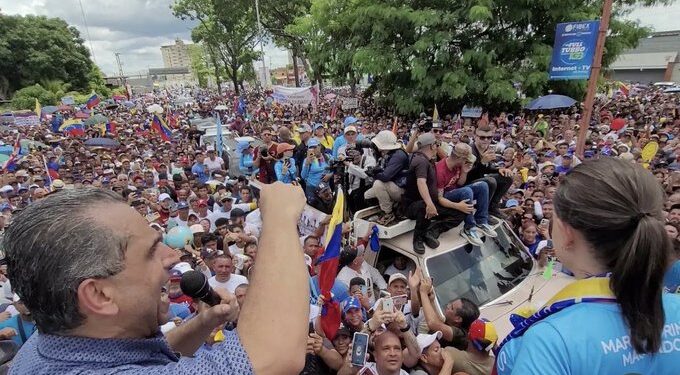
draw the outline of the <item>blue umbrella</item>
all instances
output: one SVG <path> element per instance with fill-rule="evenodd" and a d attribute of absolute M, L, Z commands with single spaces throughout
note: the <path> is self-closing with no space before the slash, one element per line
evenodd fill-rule
<path fill-rule="evenodd" d="M 131 101 L 125 101 L 122 103 L 125 107 L 130 108 L 135 106 L 135 103 Z"/>
<path fill-rule="evenodd" d="M 526 108 L 531 110 L 555 109 L 560 108 L 568 108 L 572 106 L 576 103 L 576 100 L 566 96 L 562 95 L 557 95 L 553 94 L 540 97 L 532 101 L 528 104 Z"/>
<path fill-rule="evenodd" d="M 113 148 L 117 148 L 121 145 L 120 144 L 119 142 L 113 139 L 101 137 L 99 138 L 95 138 L 89 139 L 83 143 L 85 144 L 83 145 L 90 147 L 100 147 Z"/>
<path fill-rule="evenodd" d="M 43 113 L 50 114 L 56 112 L 58 109 L 58 107 L 54 106 L 45 106 L 41 108 L 41 112 Z"/>

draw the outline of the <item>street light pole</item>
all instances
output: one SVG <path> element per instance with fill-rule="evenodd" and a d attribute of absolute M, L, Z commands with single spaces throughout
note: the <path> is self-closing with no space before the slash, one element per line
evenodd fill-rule
<path fill-rule="evenodd" d="M 595 94 L 596 94 L 597 82 L 600 74 L 603 51 L 610 19 L 612 7 L 612 0 L 604 0 L 602 16 L 600 22 L 594 59 L 591 68 L 587 91 L 577 142 L 576 153 L 579 158 L 583 159 L 584 155 L 585 140 L 592 116 Z"/>
<path fill-rule="evenodd" d="M 268 83 L 266 83 L 266 67 L 265 62 L 264 43 L 263 41 L 264 35 L 260 19 L 259 4 L 259 0 L 255 0 L 256 13 L 260 43 L 261 52 L 262 66 L 262 85 L 264 89 L 268 87 Z"/>

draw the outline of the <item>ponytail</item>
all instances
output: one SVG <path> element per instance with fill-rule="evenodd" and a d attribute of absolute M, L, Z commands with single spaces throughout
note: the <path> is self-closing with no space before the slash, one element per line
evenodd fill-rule
<path fill-rule="evenodd" d="M 642 214 L 632 220 L 638 221 L 634 231 L 627 241 L 620 250 L 619 256 L 615 258 L 610 266 L 612 273 L 610 280 L 610 286 L 620 306 L 624 320 L 629 327 L 631 344 L 637 353 L 656 353 L 660 348 L 662 331 L 665 320 L 665 316 L 662 304 L 662 296 L 663 278 L 667 267 L 669 251 L 671 247 L 670 240 L 665 231 L 662 221 L 655 217 L 646 214 Z"/>

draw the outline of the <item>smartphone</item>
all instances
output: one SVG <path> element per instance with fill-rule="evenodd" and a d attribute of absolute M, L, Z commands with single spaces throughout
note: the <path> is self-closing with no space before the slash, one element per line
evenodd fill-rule
<path fill-rule="evenodd" d="M 545 218 L 541 220 L 539 225 L 547 228 L 548 226 L 549 228 L 550 220 L 546 218 Z"/>
<path fill-rule="evenodd" d="M 368 294 L 368 287 L 366 285 L 362 285 L 361 288 L 361 292 L 364 297 L 366 297 Z"/>
<path fill-rule="evenodd" d="M 314 324 L 313 322 L 309 322 L 309 324 L 308 333 L 311 334 L 315 332 Z"/>
<path fill-rule="evenodd" d="M 550 239 L 547 240 L 546 249 L 553 249 L 553 241 Z"/>
<path fill-rule="evenodd" d="M 392 297 L 393 304 L 400 307 L 403 306 L 407 303 L 408 299 L 407 295 L 403 294 L 405 295 L 401 295 Z"/>
<path fill-rule="evenodd" d="M 392 298 L 384 298 L 382 301 L 382 303 L 383 311 L 388 312 L 392 312 L 394 309 L 394 302 Z"/>
<path fill-rule="evenodd" d="M 362 367 L 365 365 L 366 359 L 366 355 L 368 347 L 368 341 L 369 337 L 368 334 L 363 333 L 359 332 L 355 332 L 353 337 L 352 348 L 351 363 L 353 366 Z"/>

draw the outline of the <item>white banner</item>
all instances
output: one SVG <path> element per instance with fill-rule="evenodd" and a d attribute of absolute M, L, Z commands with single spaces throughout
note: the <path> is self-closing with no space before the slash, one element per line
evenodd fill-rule
<path fill-rule="evenodd" d="M 318 100 L 318 86 L 313 86 L 301 88 L 295 87 L 273 86 L 273 94 L 272 96 L 275 101 L 281 104 L 288 104 L 300 106 L 306 106 L 311 104 L 315 107 Z"/>
<path fill-rule="evenodd" d="M 75 101 L 73 96 L 65 96 L 61 98 L 61 100 L 62 104 L 67 105 L 75 105 Z"/>
<path fill-rule="evenodd" d="M 480 118 L 482 114 L 482 108 L 480 107 L 472 107 L 464 106 L 461 113 L 461 117 L 465 117 Z"/>
<path fill-rule="evenodd" d="M 15 114 L 14 119 L 14 125 L 19 126 L 35 126 L 40 125 L 40 118 L 36 115 L 23 116 Z"/>
<path fill-rule="evenodd" d="M 342 109 L 354 109 L 358 108 L 358 98 L 345 97 L 341 97 L 340 100 Z"/>

